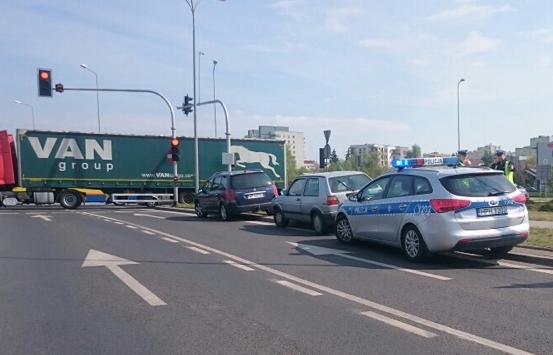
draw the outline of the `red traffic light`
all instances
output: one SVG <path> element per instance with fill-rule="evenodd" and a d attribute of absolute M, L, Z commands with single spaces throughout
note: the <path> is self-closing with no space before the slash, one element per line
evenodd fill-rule
<path fill-rule="evenodd" d="M 38 91 L 39 97 L 52 97 L 52 81 L 51 70 L 47 69 L 40 69 L 39 67 L 38 72 Z"/>
<path fill-rule="evenodd" d="M 179 144 L 179 140 L 177 138 L 173 138 L 171 141 L 171 145 L 174 146 L 178 146 Z"/>

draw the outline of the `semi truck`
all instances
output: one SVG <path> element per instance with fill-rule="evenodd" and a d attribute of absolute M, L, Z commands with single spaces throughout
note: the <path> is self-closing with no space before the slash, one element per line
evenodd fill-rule
<path fill-rule="evenodd" d="M 27 204 L 45 205 L 57 203 L 67 209 L 75 209 L 85 202 L 90 191 L 99 191 L 106 196 L 106 202 L 112 202 L 110 196 L 126 194 L 137 200 L 147 200 L 156 194 L 172 194 L 176 183 L 179 192 L 177 197 L 171 196 L 171 202 L 192 203 L 195 192 L 194 138 L 178 136 L 180 157 L 177 168 L 178 178 L 174 178 L 170 136 L 109 134 L 18 129 L 13 136 L 5 130 L 0 131 L 0 206 Z M 234 155 L 233 169 L 262 169 L 275 183 L 279 189 L 283 189 L 286 182 L 286 158 L 284 141 L 241 138 L 231 140 L 231 151 Z M 227 165 L 223 165 L 223 153 L 227 151 L 225 138 L 198 138 L 198 160 L 200 185 L 215 172 L 227 170 Z"/>

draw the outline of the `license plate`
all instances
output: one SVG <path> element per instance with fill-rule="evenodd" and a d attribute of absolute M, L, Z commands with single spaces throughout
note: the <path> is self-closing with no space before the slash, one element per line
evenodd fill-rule
<path fill-rule="evenodd" d="M 488 208 L 483 208 L 477 209 L 477 213 L 478 217 L 492 216 L 497 215 L 504 215 L 508 213 L 507 211 L 507 207 L 486 207 Z"/>
<path fill-rule="evenodd" d="M 250 199 L 261 198 L 265 195 L 263 193 L 260 193 L 256 194 L 251 194 L 247 196 L 247 199 Z"/>

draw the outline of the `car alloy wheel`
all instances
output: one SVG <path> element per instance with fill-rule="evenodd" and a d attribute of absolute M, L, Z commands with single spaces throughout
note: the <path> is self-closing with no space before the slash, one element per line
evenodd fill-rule
<path fill-rule="evenodd" d="M 335 233 L 337 238 L 339 242 L 346 244 L 352 243 L 353 239 L 353 235 L 352 231 L 351 226 L 347 218 L 343 216 L 340 216 L 337 221 L 336 224 L 336 229 Z"/>
<path fill-rule="evenodd" d="M 220 216 L 222 220 L 227 221 L 231 220 L 230 219 L 230 215 L 226 207 L 223 203 L 221 203 L 219 208 L 220 212 Z"/>
<path fill-rule="evenodd" d="M 425 260 L 427 256 L 426 246 L 422 237 L 419 231 L 415 227 L 411 226 L 406 228 L 403 234 L 402 238 L 402 242 L 403 250 L 405 254 L 409 260 L 419 262 Z"/>
<path fill-rule="evenodd" d="M 273 212 L 273 216 L 275 224 L 278 227 L 283 228 L 287 227 L 289 222 L 284 216 L 282 212 L 279 208 L 276 208 Z"/>
<path fill-rule="evenodd" d="M 207 214 L 203 212 L 203 211 L 199 202 L 196 201 L 195 204 L 195 212 L 198 218 L 203 218 L 207 217 Z"/>
<path fill-rule="evenodd" d="M 320 213 L 315 213 L 312 219 L 313 227 L 315 231 L 318 235 L 322 235 L 326 234 L 326 226 Z"/>

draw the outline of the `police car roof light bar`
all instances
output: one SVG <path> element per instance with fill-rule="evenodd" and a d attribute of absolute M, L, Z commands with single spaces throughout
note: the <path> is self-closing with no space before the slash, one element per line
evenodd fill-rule
<path fill-rule="evenodd" d="M 393 168 L 402 169 L 408 167 L 438 166 L 455 166 L 460 160 L 456 157 L 445 157 L 443 158 L 439 157 L 437 158 L 420 158 L 400 159 L 396 159 L 392 160 L 391 164 Z"/>

